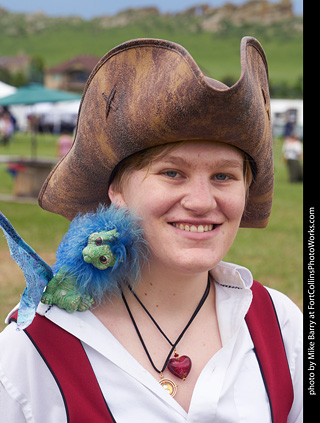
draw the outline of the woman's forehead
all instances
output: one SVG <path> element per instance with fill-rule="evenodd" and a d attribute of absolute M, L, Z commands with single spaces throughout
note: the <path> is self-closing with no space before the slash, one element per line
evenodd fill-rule
<path fill-rule="evenodd" d="M 157 157 L 154 162 L 172 162 L 178 164 L 188 164 L 193 161 L 199 159 L 199 160 L 208 159 L 212 160 L 215 159 L 226 163 L 231 162 L 235 164 L 242 162 L 244 155 L 240 150 L 236 148 L 221 142 L 203 141 L 189 141 L 181 144 L 180 143 L 174 148 Z"/>

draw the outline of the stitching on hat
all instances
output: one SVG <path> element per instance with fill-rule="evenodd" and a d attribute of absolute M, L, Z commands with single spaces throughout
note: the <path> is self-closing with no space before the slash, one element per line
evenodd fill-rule
<path fill-rule="evenodd" d="M 267 97 L 265 92 L 263 88 L 261 86 L 261 89 L 264 101 L 265 107 L 266 112 L 268 116 L 269 121 L 270 119 L 270 104 L 268 100 L 267 102 Z"/>
<path fill-rule="evenodd" d="M 111 108 L 114 110 L 118 109 L 116 107 L 112 102 L 114 98 L 116 90 L 116 86 L 114 86 L 111 91 L 109 95 L 105 94 L 107 93 L 102 93 L 102 95 L 106 102 L 106 119 L 107 119 Z"/>

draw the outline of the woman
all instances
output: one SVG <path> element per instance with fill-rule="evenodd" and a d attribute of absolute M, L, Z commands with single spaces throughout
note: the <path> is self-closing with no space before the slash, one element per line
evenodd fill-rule
<path fill-rule="evenodd" d="M 221 261 L 232 244 L 239 227 L 266 227 L 270 215 L 273 185 L 272 149 L 266 58 L 261 46 L 255 39 L 246 37 L 241 42 L 241 79 L 231 88 L 204 75 L 185 49 L 171 42 L 160 40 L 133 40 L 113 49 L 99 62 L 89 78 L 81 104 L 75 141 L 70 151 L 49 176 L 39 196 L 40 206 L 71 219 L 78 213 L 93 210 L 101 203 L 111 203 L 120 209 L 124 207 L 140 219 L 149 250 L 148 258 L 142 264 L 138 284 L 121 283 L 120 294 L 109 301 L 99 301 L 88 311 L 69 314 L 57 307 L 41 304 L 37 310 L 59 335 L 47 353 L 62 358 L 54 364 L 62 367 L 64 361 L 77 366 L 76 346 L 58 350 L 71 333 L 73 343 L 79 339 L 91 366 L 86 383 L 81 380 L 82 367 L 55 381 L 46 365 L 32 343 L 33 338 L 15 330 L 14 322 L 1 334 L 1 376 L 4 408 L 11 421 L 66 421 L 77 407 L 85 415 L 91 389 L 91 372 L 107 404 L 109 421 L 124 422 L 273 422 L 275 409 L 270 403 L 254 348 L 248 316 L 252 298 L 252 275 L 246 268 Z M 288 423 L 302 422 L 301 313 L 289 299 L 279 292 L 269 290 L 277 312 L 288 362 L 283 365 L 290 368 L 294 397 L 286 413 Z M 74 406 L 61 393 L 65 382 L 85 397 Z M 260 321 L 262 338 L 268 338 L 269 327 L 263 329 L 267 317 L 262 304 Z M 52 337 L 43 331 L 39 342 L 49 343 Z M 280 392 L 280 401 L 285 402 L 286 392 Z M 89 421 L 105 421 L 96 417 Z M 31 328 L 40 320 L 37 316 Z"/>

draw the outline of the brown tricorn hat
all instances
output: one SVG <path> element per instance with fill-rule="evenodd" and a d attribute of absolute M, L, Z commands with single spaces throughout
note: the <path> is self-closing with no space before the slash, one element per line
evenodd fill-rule
<path fill-rule="evenodd" d="M 71 219 L 79 212 L 93 211 L 100 203 L 109 204 L 108 189 L 111 173 L 119 163 L 129 156 L 150 147 L 183 140 L 209 140 L 221 142 L 237 147 L 248 155 L 254 162 L 255 171 L 254 180 L 250 187 L 248 200 L 241 223 L 241 227 L 266 227 L 270 215 L 273 191 L 273 161 L 267 62 L 263 49 L 256 39 L 247 36 L 241 40 L 241 75 L 239 80 L 231 87 L 205 76 L 188 52 L 181 46 L 169 41 L 154 39 L 139 39 L 126 42 L 113 49 L 102 58 L 92 72 L 85 87 L 80 107 L 74 144 L 68 153 L 56 166 L 46 180 L 39 195 L 39 203 L 42 208 Z"/>

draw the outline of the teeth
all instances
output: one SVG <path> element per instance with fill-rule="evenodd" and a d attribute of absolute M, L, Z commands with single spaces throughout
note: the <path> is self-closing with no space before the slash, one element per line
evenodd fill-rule
<path fill-rule="evenodd" d="M 173 223 L 172 225 L 182 230 L 193 232 L 197 232 L 200 233 L 210 231 L 212 230 L 214 226 L 213 224 L 205 225 L 197 225 L 181 224 L 177 224 Z"/>

